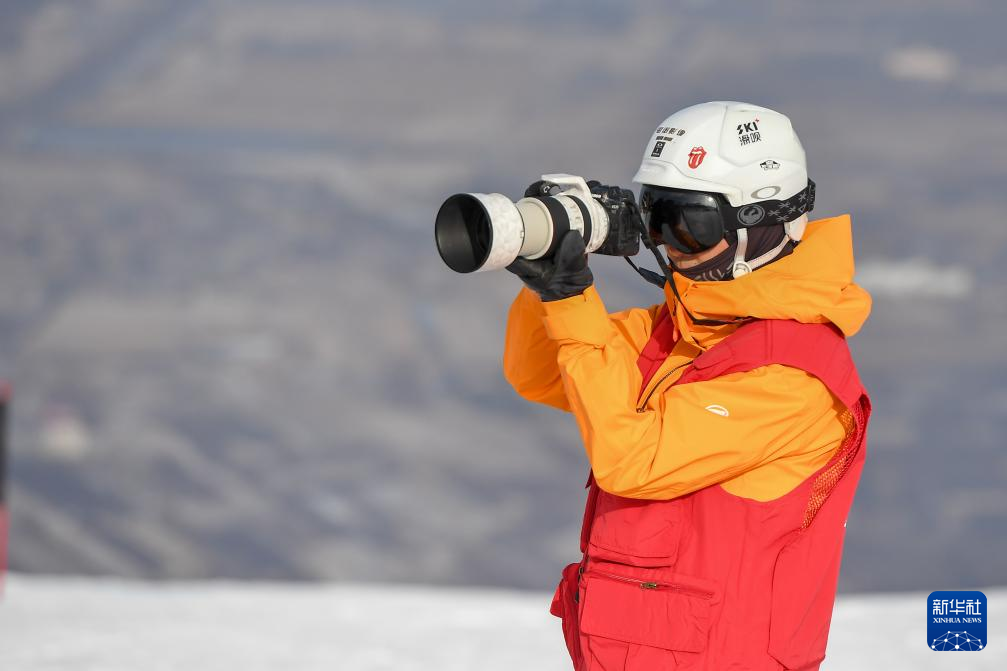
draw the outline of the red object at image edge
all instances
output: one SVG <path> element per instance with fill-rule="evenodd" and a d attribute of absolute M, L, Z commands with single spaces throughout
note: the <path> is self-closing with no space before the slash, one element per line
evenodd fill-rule
<path fill-rule="evenodd" d="M 8 534 L 9 526 L 6 494 L 7 438 L 7 414 L 11 393 L 11 388 L 8 382 L 0 380 L 0 589 L 3 585 L 3 577 L 7 567 L 8 547 Z"/>

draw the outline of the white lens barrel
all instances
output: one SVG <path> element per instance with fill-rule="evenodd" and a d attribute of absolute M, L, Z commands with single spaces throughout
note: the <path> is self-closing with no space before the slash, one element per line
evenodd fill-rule
<path fill-rule="evenodd" d="M 523 198 L 516 203 L 516 205 L 524 224 L 524 239 L 518 255 L 528 259 L 538 259 L 545 255 L 551 245 L 553 237 L 553 227 L 549 211 L 543 202 L 536 198 Z"/>
<path fill-rule="evenodd" d="M 591 238 L 587 245 L 587 251 L 593 252 L 600 248 L 605 242 L 609 236 L 611 223 L 606 210 L 598 201 L 592 198 L 590 204 L 592 211 L 592 219 L 594 223 Z"/>
<path fill-rule="evenodd" d="M 602 205 L 595 198 L 582 198 L 578 196 L 567 196 L 581 202 L 588 211 L 590 220 L 590 231 L 589 235 L 585 241 L 586 248 L 588 252 L 593 252 L 599 248 L 607 238 L 609 230 L 609 225 L 608 214 Z M 583 235 L 584 229 L 581 228 L 581 231 Z M 573 224 L 571 220 L 571 228 Z"/>
<path fill-rule="evenodd" d="M 583 203 L 581 199 L 573 197 L 563 194 L 554 197 L 565 209 L 568 221 L 569 230 L 576 230 L 583 236 L 585 229 L 585 222 L 584 211 L 580 208 Z"/>
<path fill-rule="evenodd" d="M 511 264 L 519 255 L 524 237 L 524 226 L 520 213 L 513 202 L 503 194 L 493 193 L 491 194 L 472 194 L 483 205 L 491 225 L 491 242 L 488 258 L 476 272 L 502 269 Z"/>

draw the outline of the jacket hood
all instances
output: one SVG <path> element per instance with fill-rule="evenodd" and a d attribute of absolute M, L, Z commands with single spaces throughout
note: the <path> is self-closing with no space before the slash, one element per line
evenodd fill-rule
<path fill-rule="evenodd" d="M 847 336 L 855 334 L 867 319 L 871 308 L 871 298 L 867 291 L 853 282 L 854 270 L 851 221 L 848 214 L 808 223 L 802 240 L 789 255 L 740 278 L 727 281 L 693 281 L 676 272 L 673 277 L 684 304 L 697 318 L 728 319 L 739 317 L 751 317 L 765 319 L 789 319 L 804 323 L 833 323 Z M 684 310 L 674 310 L 677 300 L 667 282 L 664 289 L 669 308 L 674 314 L 680 332 L 705 349 L 711 346 L 734 330 L 736 326 L 702 326 L 691 323 Z"/>

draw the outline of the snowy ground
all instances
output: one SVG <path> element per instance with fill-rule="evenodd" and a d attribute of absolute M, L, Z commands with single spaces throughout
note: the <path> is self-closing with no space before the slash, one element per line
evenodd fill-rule
<path fill-rule="evenodd" d="M 17 575 L 9 578 L 0 611 L 0 667 L 3 671 L 122 670 L 249 671 L 268 670 L 427 671 L 564 670 L 569 668 L 557 621 L 547 614 L 548 594 L 397 586 L 218 583 L 144 583 L 109 580 L 40 578 Z M 967 654 L 935 653 L 926 648 L 924 619 L 925 593 L 843 597 L 837 607 L 825 670 L 978 670 L 1007 669 L 1007 589 L 985 590 L 992 611 L 988 650 Z"/>

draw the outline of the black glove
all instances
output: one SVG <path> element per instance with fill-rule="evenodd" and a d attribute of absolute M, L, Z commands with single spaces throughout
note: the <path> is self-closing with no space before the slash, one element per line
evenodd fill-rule
<path fill-rule="evenodd" d="M 593 275 L 588 266 L 586 249 L 581 233 L 572 229 L 564 235 L 553 257 L 531 260 L 519 257 L 506 269 L 516 275 L 545 302 L 560 300 L 582 294 L 593 282 Z"/>

